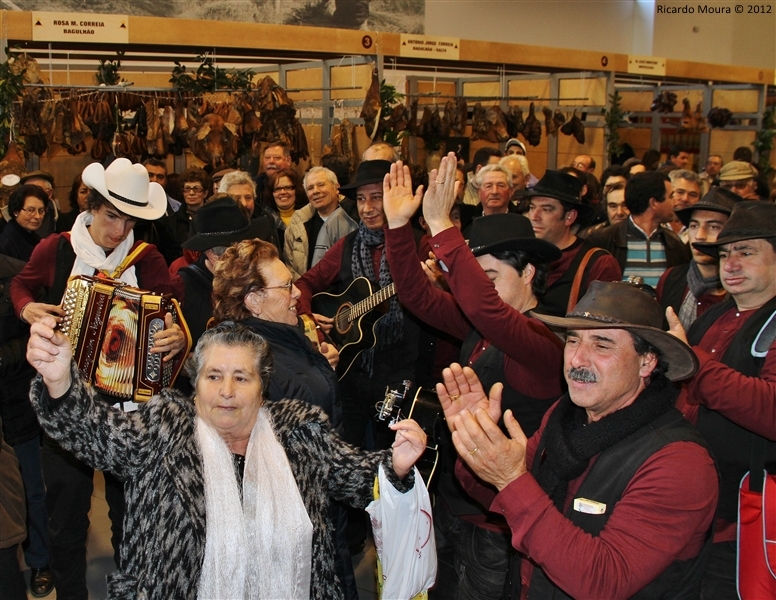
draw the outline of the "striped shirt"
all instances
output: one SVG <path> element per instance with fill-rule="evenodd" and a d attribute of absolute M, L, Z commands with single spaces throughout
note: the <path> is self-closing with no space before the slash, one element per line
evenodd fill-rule
<path fill-rule="evenodd" d="M 627 256 L 626 263 L 623 273 L 623 281 L 627 281 L 631 277 L 637 276 L 643 278 L 645 284 L 655 288 L 660 278 L 667 268 L 665 246 L 660 235 L 661 231 L 659 226 L 649 237 L 629 216 L 627 230 Z"/>

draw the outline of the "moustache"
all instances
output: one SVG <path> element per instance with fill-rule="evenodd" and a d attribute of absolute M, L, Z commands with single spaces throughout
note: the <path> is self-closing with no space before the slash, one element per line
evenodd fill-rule
<path fill-rule="evenodd" d="M 580 368 L 573 368 L 573 367 L 568 370 L 568 378 L 574 381 L 584 383 L 596 383 L 597 379 L 595 375 L 590 371 L 586 369 Z"/>

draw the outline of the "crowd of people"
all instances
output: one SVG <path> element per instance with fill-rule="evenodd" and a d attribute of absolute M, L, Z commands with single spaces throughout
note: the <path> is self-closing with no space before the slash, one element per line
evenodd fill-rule
<path fill-rule="evenodd" d="M 116 572 L 109 577 L 109 597 L 295 597 L 358 599 L 350 556 L 363 545 L 369 524 L 364 513 L 380 463 L 402 493 L 415 485 L 413 467 L 433 433 L 440 457 L 432 483 L 438 573 L 431 599 L 680 597 L 736 598 L 737 493 L 755 443 L 765 448 L 765 469 L 776 470 L 776 206 L 745 147 L 730 160 L 711 154 L 700 174 L 693 170 L 688 149 L 674 146 L 662 165 L 656 150 L 597 172 L 594 157 L 580 154 L 566 167 L 532 174 L 525 145 L 515 138 L 502 150 L 482 147 L 466 165 L 450 152 L 432 172 L 405 164 L 384 141 L 369 146 L 354 174 L 348 161 L 331 154 L 300 176 L 283 142 L 269 142 L 263 151 L 261 173 L 191 168 L 176 176 L 156 159 L 91 164 L 72 181 L 69 212 L 59 211 L 51 174 L 28 173 L 9 197 L 0 234 L 2 467 L 22 476 L 23 497 L 8 485 L 0 515 L 18 525 L 0 537 L 1 597 L 26 598 L 16 550 L 22 544 L 33 596 L 86 599 L 86 533 L 95 468 L 105 472 Z M 185 375 L 149 403 L 136 403 L 96 391 L 79 374 L 69 342 L 56 328 L 65 315 L 60 303 L 70 275 L 99 275 L 179 299 L 193 344 Z M 407 386 L 436 390 L 447 427 L 423 428 L 410 419 L 388 425 L 376 416 L 381 401 Z M 169 362 L 186 348 L 184 330 L 168 316 L 150 351 Z"/>

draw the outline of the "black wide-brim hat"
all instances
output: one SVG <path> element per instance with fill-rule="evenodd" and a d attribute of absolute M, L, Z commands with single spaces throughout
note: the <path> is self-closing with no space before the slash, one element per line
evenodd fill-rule
<path fill-rule="evenodd" d="M 753 239 L 776 237 L 776 204 L 765 201 L 740 201 L 735 205 L 729 218 L 718 235 L 715 242 L 699 242 L 693 243 L 693 247 L 705 254 L 716 257 L 720 246 L 735 242 Z"/>
<path fill-rule="evenodd" d="M 218 246 L 228 246 L 241 241 L 260 237 L 261 223 L 257 221 L 248 219 L 243 210 L 231 197 L 222 197 L 203 205 L 197 212 L 194 218 L 194 228 L 197 232 L 182 244 L 183 248 L 194 251 L 202 252 Z"/>
<path fill-rule="evenodd" d="M 623 329 L 632 332 L 647 341 L 661 351 L 668 365 L 667 376 L 671 381 L 678 381 L 691 377 L 698 370 L 699 362 L 693 350 L 685 343 L 662 329 L 663 317 L 663 310 L 657 301 L 645 292 L 626 282 L 609 282 L 593 281 L 585 294 L 573 310 L 564 317 L 550 316 L 532 312 L 533 316 L 551 326 L 566 329 Z"/>
<path fill-rule="evenodd" d="M 584 182 L 574 176 L 554 170 L 547 170 L 544 175 L 533 188 L 520 192 L 516 195 L 523 198 L 542 197 L 552 198 L 571 205 L 576 209 L 580 217 L 587 216 L 593 213 L 593 207 L 583 203 L 580 198 Z"/>
<path fill-rule="evenodd" d="M 340 187 L 340 192 L 351 199 L 355 199 L 357 188 L 366 185 L 378 183 L 382 183 L 386 174 L 390 172 L 392 162 L 384 160 L 373 160 L 361 162 L 357 171 L 355 180 L 350 184 Z"/>
<path fill-rule="evenodd" d="M 544 240 L 536 238 L 530 220 L 522 215 L 514 213 L 506 213 L 477 217 L 472 222 L 468 243 L 474 256 L 479 256 L 507 250 L 522 251 L 527 253 L 541 262 L 549 263 L 561 258 L 562 252 L 553 244 Z"/>
<path fill-rule="evenodd" d="M 693 211 L 698 210 L 704 210 L 722 213 L 729 216 L 732 212 L 736 204 L 741 201 L 741 197 L 731 191 L 721 187 L 713 186 L 708 193 L 695 204 L 691 206 L 675 211 L 675 213 L 684 226 L 688 227 Z"/>

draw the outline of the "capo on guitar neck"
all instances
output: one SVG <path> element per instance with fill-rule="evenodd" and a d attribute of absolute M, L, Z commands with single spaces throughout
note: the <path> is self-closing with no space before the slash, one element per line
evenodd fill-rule
<path fill-rule="evenodd" d="M 386 387 L 384 400 L 376 403 L 375 408 L 377 411 L 377 419 L 381 421 L 389 420 L 388 424 L 391 425 L 405 418 L 401 414 L 401 404 L 406 397 L 412 385 L 411 380 L 402 381 L 403 391 L 395 390 L 391 390 L 389 385 Z"/>

